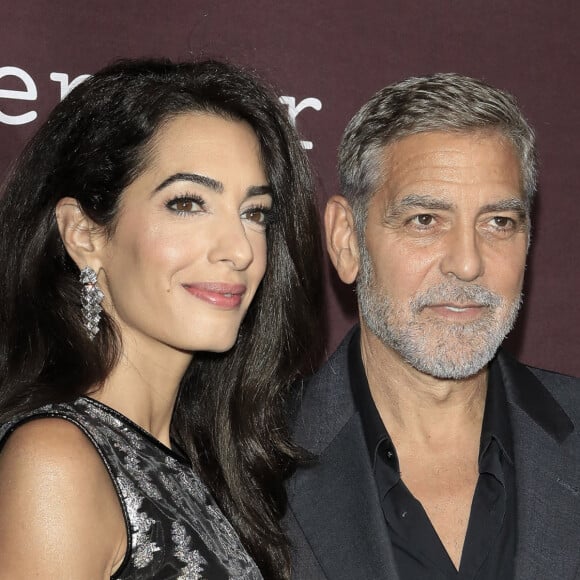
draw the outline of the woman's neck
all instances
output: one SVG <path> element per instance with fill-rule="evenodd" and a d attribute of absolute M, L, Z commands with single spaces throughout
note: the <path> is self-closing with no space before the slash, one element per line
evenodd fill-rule
<path fill-rule="evenodd" d="M 170 424 L 181 380 L 192 359 L 192 354 L 174 349 L 157 341 L 145 340 L 125 340 L 123 351 L 116 366 L 107 378 L 103 387 L 93 393 L 89 393 L 91 397 L 111 407 L 126 416 L 170 448 Z"/>

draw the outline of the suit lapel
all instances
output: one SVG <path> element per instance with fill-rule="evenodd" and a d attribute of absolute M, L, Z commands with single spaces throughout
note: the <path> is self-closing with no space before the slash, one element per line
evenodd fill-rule
<path fill-rule="evenodd" d="M 518 516 L 518 533 L 515 580 L 528 580 L 532 578 L 555 578 L 559 580 L 580 578 L 580 507 L 579 470 L 580 454 L 574 425 L 554 398 L 530 370 L 510 359 L 502 358 L 500 362 L 510 409 L 510 419 L 514 436 L 514 446 Z"/>
<path fill-rule="evenodd" d="M 397 580 L 390 541 L 379 500 L 359 416 L 355 411 L 348 371 L 348 348 L 353 332 L 345 337 L 340 347 L 306 387 L 295 424 L 296 442 L 316 457 L 310 466 L 300 468 L 288 485 L 289 507 L 327 578 L 333 580 L 371 579 L 376 580 Z"/>
<path fill-rule="evenodd" d="M 370 461 L 365 450 L 362 430 L 358 415 L 354 415 L 333 442 L 320 456 L 318 461 L 309 468 L 301 470 L 289 491 L 291 509 L 327 577 L 333 580 L 351 580 L 355 578 L 379 580 L 396 580 L 397 575 L 394 567 L 390 541 L 372 475 Z"/>

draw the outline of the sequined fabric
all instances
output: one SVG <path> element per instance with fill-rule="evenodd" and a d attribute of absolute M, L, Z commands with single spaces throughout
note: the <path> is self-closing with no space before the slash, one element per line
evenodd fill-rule
<path fill-rule="evenodd" d="M 17 417 L 0 427 L 0 442 L 21 423 L 31 418 L 56 417 L 71 421 L 83 431 L 97 449 L 107 468 L 121 501 L 128 533 L 128 548 L 124 562 L 112 578 L 116 580 L 262 580 L 261 574 L 241 543 L 235 531 L 220 510 L 207 489 L 186 461 L 121 414 L 90 398 L 82 397 L 71 403 L 49 405 L 25 415 Z"/>

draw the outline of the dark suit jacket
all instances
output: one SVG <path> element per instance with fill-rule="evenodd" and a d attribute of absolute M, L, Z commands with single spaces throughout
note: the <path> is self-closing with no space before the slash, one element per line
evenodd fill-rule
<path fill-rule="evenodd" d="M 295 441 L 318 458 L 312 465 L 298 469 L 288 484 L 289 508 L 284 521 L 293 547 L 293 577 L 298 580 L 397 580 L 388 531 L 380 505 L 359 416 L 355 409 L 349 382 L 347 355 L 351 332 L 321 370 L 305 383 L 295 425 Z M 580 379 L 526 367 L 501 351 L 492 364 L 499 365 L 504 381 L 513 434 L 517 493 L 517 548 L 514 580 L 580 580 Z"/>

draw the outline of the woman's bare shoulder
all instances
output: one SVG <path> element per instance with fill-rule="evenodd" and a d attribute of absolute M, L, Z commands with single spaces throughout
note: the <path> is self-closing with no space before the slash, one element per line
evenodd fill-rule
<path fill-rule="evenodd" d="M 37 577 L 50 578 L 110 578 L 111 573 L 122 561 L 126 548 L 126 534 L 122 511 L 115 489 L 106 468 L 93 444 L 75 424 L 61 418 L 38 418 L 19 425 L 8 438 L 0 453 L 0 557 L 1 564 L 0 580 Z"/>

